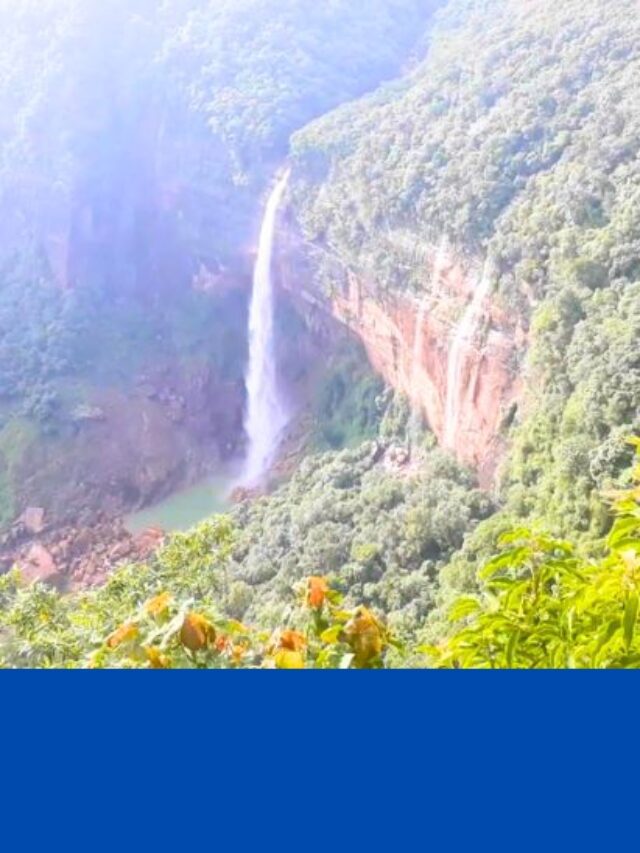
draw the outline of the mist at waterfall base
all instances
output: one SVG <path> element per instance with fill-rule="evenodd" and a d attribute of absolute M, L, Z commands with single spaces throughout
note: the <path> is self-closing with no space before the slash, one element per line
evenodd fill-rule
<path fill-rule="evenodd" d="M 279 178 L 268 200 L 263 219 L 253 281 L 253 289 L 249 315 L 249 360 L 246 375 L 247 407 L 244 425 L 247 438 L 247 453 L 241 483 L 246 486 L 255 486 L 260 484 L 274 460 L 285 428 L 290 418 L 287 405 L 282 397 L 278 383 L 274 329 L 274 287 L 272 271 L 274 243 L 278 213 L 289 179 L 288 169 Z"/>

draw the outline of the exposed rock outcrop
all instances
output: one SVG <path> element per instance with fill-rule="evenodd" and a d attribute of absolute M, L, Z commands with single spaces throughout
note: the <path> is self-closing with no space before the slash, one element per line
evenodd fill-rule
<path fill-rule="evenodd" d="M 45 524 L 45 510 L 41 507 L 28 507 L 20 518 L 19 523 L 23 525 L 26 531 L 31 534 L 39 534 L 44 530 Z"/>
<path fill-rule="evenodd" d="M 36 532 L 28 530 L 23 522 L 19 522 L 0 540 L 0 573 L 17 566 L 27 583 L 39 582 L 54 586 L 65 591 L 99 586 L 105 582 L 111 572 L 124 562 L 134 563 L 148 559 L 163 543 L 165 535 L 161 529 L 149 528 L 135 537 L 127 531 L 120 519 L 97 518 L 93 524 L 84 526 L 73 525 L 47 526 Z"/>
<path fill-rule="evenodd" d="M 330 299 L 313 289 L 310 275 L 300 274 L 304 261 L 298 266 L 300 247 L 292 251 L 295 241 L 286 248 L 282 261 L 282 278 L 285 288 L 303 305 L 311 323 L 313 312 L 329 313 L 354 332 L 364 345 L 372 366 L 391 386 L 405 394 L 422 413 L 440 442 L 444 444 L 447 409 L 455 411 L 456 423 L 450 439 L 450 448 L 460 461 L 475 468 L 483 485 L 488 486 L 492 483 L 503 447 L 501 428 L 508 410 L 518 396 L 517 361 L 526 341 L 526 332 L 515 317 L 502 310 L 488 287 L 488 295 L 479 306 L 476 323 L 468 336 L 458 341 L 457 368 L 450 371 L 450 359 L 456 332 L 476 291 L 482 266 L 451 251 L 432 250 L 425 269 L 424 292 L 419 296 L 403 293 L 382 293 L 379 287 L 350 271 L 344 271 L 336 282 Z"/>
<path fill-rule="evenodd" d="M 49 550 L 39 543 L 34 543 L 28 550 L 22 559 L 20 567 L 24 576 L 27 581 L 32 582 L 36 581 L 55 585 L 61 581 L 61 572 Z"/>

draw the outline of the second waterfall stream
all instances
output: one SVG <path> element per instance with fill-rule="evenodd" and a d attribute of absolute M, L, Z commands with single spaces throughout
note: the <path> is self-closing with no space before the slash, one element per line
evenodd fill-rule
<path fill-rule="evenodd" d="M 443 442 L 445 449 L 455 450 L 458 434 L 462 396 L 465 390 L 465 371 L 466 359 L 473 345 L 483 313 L 484 304 L 491 291 L 493 282 L 491 265 L 486 261 L 481 278 L 475 289 L 471 300 L 464 313 L 451 341 L 448 359 L 447 388 Z"/>
<path fill-rule="evenodd" d="M 290 173 L 287 169 L 279 178 L 267 202 L 260 235 L 259 248 L 254 271 L 253 288 L 249 316 L 249 361 L 246 374 L 247 406 L 245 421 L 245 429 L 248 441 L 247 455 L 242 479 L 246 485 L 257 485 L 267 472 L 276 455 L 283 431 L 289 420 L 288 408 L 281 394 L 277 377 L 274 326 L 274 286 L 272 272 L 274 242 L 278 213 L 288 182 Z"/>

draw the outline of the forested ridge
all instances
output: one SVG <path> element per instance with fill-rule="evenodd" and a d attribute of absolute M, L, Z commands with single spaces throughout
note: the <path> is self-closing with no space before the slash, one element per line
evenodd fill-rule
<path fill-rule="evenodd" d="M 513 447 L 505 485 L 507 504 L 524 517 L 532 513 L 563 529 L 603 531 L 597 503 L 590 507 L 590 495 L 628 465 L 622 439 L 639 428 L 640 380 L 638 357 L 640 256 L 638 240 L 639 120 L 637 85 L 639 65 L 637 11 L 633 2 L 522 3 L 497 0 L 486 4 L 450 2 L 439 16 L 425 61 L 402 82 L 319 120 L 293 137 L 293 153 L 300 163 L 299 218 L 305 236 L 318 250 L 319 275 L 330 279 L 335 258 L 384 290 L 411 289 L 419 293 L 426 286 L 420 246 L 435 245 L 443 236 L 462 252 L 491 257 L 497 273 L 493 286 L 495 302 L 506 312 L 517 312 L 531 327 L 528 360 L 516 366 L 527 377 L 524 401 L 509 438 Z"/>
<path fill-rule="evenodd" d="M 264 495 L 242 495 L 228 513 L 167 539 L 157 553 L 122 565 L 98 591 L 72 591 L 28 584 L 17 568 L 0 577 L 0 665 L 136 668 L 637 667 L 640 545 L 637 439 L 640 429 L 640 26 L 635 1 L 401 0 L 314 3 L 301 0 L 175 0 L 97 5 L 83 0 L 15 4 L 0 0 L 6 43 L 0 59 L 0 208 L 10 212 L 0 223 L 0 530 L 16 521 L 26 460 L 36 451 L 49 460 L 76 440 L 104 388 L 127 395 L 160 363 L 176 365 L 197 383 L 212 375 L 210 396 L 239 403 L 246 352 L 246 300 L 261 202 L 274 174 L 287 159 L 291 168 L 281 253 L 295 245 L 280 321 L 282 374 L 305 400 L 304 448 Z M 495 480 L 487 489 L 443 447 L 408 402 L 371 374 L 360 349 L 315 314 L 354 281 L 363 282 L 382 311 L 395 298 L 426 306 L 453 295 L 433 292 L 428 262 L 441 245 L 461 268 L 492 269 L 489 293 L 472 342 L 482 356 L 497 315 L 516 328 L 508 366 L 516 390 L 500 420 Z"/>

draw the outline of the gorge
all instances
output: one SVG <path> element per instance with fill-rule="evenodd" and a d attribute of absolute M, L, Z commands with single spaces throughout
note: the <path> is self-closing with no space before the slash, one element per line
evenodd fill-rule
<path fill-rule="evenodd" d="M 0 666 L 4 661 L 112 665 L 335 665 L 423 665 L 422 648 L 441 648 L 453 632 L 448 609 L 457 604 L 463 625 L 483 624 L 498 585 L 546 563 L 547 542 L 571 542 L 577 559 L 600 560 L 619 511 L 612 497 L 633 483 L 631 437 L 640 433 L 640 199 L 639 26 L 633 1 L 519 0 L 331 0 L 168 0 L 164 3 L 23 0 L 0 8 L 6 50 L 0 69 L 0 627 Z M 208 624 L 193 650 L 167 628 L 191 610 Z M 512 535 L 515 559 L 486 584 L 479 570 L 499 556 Z M 538 661 L 532 649 L 511 648 L 499 633 L 493 640 L 501 666 L 510 654 Z M 587 660 L 561 641 L 557 661 Z M 48 618 L 34 627 L 25 615 L 41 605 Z M 359 645 L 362 633 L 380 650 L 368 658 Z M 133 625 L 140 639 L 120 640 L 119 630 Z M 13 567 L 32 585 L 22 588 Z"/>

